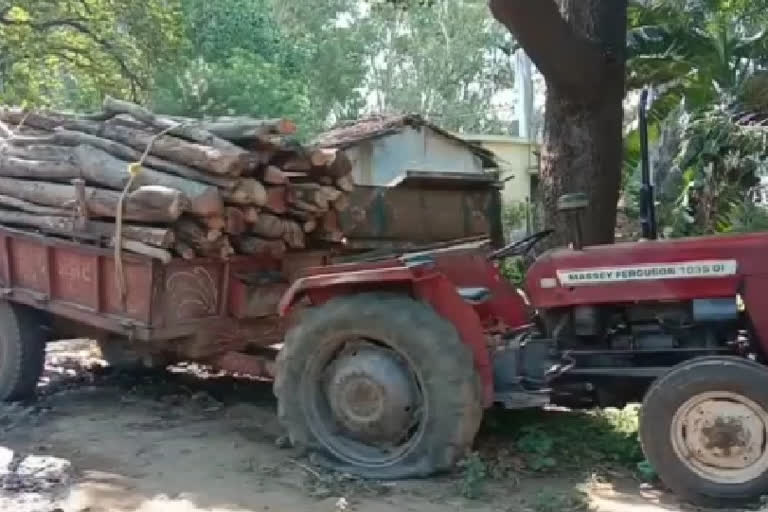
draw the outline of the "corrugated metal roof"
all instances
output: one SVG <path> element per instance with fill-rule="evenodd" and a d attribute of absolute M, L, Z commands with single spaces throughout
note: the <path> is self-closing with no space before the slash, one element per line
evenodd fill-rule
<path fill-rule="evenodd" d="M 362 142 L 398 133 L 409 127 L 416 129 L 426 127 L 446 138 L 462 144 L 481 159 L 484 167 L 497 167 L 497 157 L 493 152 L 453 134 L 426 120 L 418 114 L 408 114 L 404 115 L 382 115 L 372 116 L 358 120 L 343 123 L 332 129 L 321 134 L 314 139 L 313 143 L 321 147 L 334 147 L 344 149 L 358 144 Z"/>

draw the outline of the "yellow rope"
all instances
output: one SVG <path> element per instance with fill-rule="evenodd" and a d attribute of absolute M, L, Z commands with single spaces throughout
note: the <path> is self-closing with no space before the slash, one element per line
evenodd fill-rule
<path fill-rule="evenodd" d="M 157 139 L 172 130 L 182 125 L 180 124 L 175 124 L 164 129 L 152 137 L 144 151 L 139 161 L 128 164 L 127 169 L 129 178 L 124 187 L 119 198 L 117 208 L 116 215 L 114 239 L 114 251 L 116 279 L 118 290 L 120 296 L 121 304 L 123 310 L 127 310 L 127 286 L 122 258 L 122 238 L 123 218 L 124 202 L 136 178 L 143 169 L 143 165 Z"/>

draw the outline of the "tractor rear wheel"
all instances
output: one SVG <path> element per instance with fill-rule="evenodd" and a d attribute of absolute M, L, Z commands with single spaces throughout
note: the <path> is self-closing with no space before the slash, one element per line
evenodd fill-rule
<path fill-rule="evenodd" d="M 393 479 L 423 476 L 450 469 L 470 448 L 482 417 L 481 388 L 470 350 L 462 342 L 455 328 L 427 305 L 402 295 L 373 293 L 341 297 L 304 312 L 298 324 L 289 331 L 278 359 L 275 386 L 279 418 L 294 445 L 321 454 L 336 469 L 374 479 Z"/>
<path fill-rule="evenodd" d="M 10 303 L 6 301 L 0 301 L 0 401 L 14 401 L 27 399 L 34 396 L 37 383 L 42 373 L 45 354 L 45 336 L 39 312 L 29 307 Z"/>
<path fill-rule="evenodd" d="M 682 363 L 660 378 L 653 384 L 646 395 L 641 412 L 640 435 L 645 455 L 664 483 L 684 499 L 701 505 L 726 505 L 755 499 L 768 492 L 768 370 L 755 362 L 737 357 L 703 357 Z"/>

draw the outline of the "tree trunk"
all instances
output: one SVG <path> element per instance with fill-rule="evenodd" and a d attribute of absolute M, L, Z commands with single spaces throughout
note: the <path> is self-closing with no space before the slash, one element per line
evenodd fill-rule
<path fill-rule="evenodd" d="M 141 151 L 151 146 L 150 154 L 211 173 L 224 176 L 238 176 L 246 170 L 251 162 L 247 151 L 239 149 L 235 151 L 226 151 L 191 142 L 169 135 L 164 135 L 157 137 L 145 132 L 125 126 L 113 121 L 108 121 L 102 125 L 96 135 L 120 142 Z"/>
<path fill-rule="evenodd" d="M 233 240 L 241 254 L 269 256 L 278 259 L 282 258 L 286 251 L 286 243 L 282 240 L 268 240 L 253 236 L 241 236 Z"/>
<path fill-rule="evenodd" d="M 143 152 L 132 148 L 121 143 L 86 133 L 59 128 L 51 135 L 37 136 L 25 136 L 17 137 L 8 142 L 13 145 L 8 151 L 8 155 L 19 156 L 31 153 L 35 159 L 49 159 L 43 157 L 45 150 L 40 150 L 40 145 L 49 144 L 55 144 L 68 146 L 89 145 L 107 152 L 123 160 L 138 162 L 143 157 Z M 144 161 L 145 166 L 186 178 L 214 185 L 224 189 L 232 189 L 238 183 L 236 179 L 212 175 L 182 164 L 168 161 L 148 154 Z M 55 146 L 42 146 L 57 148 L 57 154 L 67 149 Z M 49 156 L 54 154 L 52 150 L 48 150 Z"/>
<path fill-rule="evenodd" d="M 550 241 L 551 245 L 565 245 L 571 238 L 563 218 L 556 210 L 557 199 L 562 194 L 580 192 L 588 194 L 590 204 L 583 218 L 584 242 L 588 245 L 613 242 L 622 162 L 622 127 L 626 47 L 627 0 L 490 0 L 490 7 L 495 17 L 509 29 L 546 78 L 548 88 L 540 183 L 545 226 L 557 229 Z"/>
<path fill-rule="evenodd" d="M 578 104 L 556 91 L 549 91 L 546 106 L 544 144 L 542 151 L 539 184 L 544 226 L 555 227 L 556 231 L 550 242 L 552 246 L 562 246 L 572 242 L 573 235 L 563 215 L 557 211 L 557 199 L 567 193 L 584 192 L 588 195 L 589 205 L 582 217 L 583 241 L 585 245 L 613 243 L 622 166 L 622 111 L 621 103 L 601 105 L 597 108 Z"/>
<path fill-rule="evenodd" d="M 107 96 L 103 103 L 103 109 L 106 113 L 114 115 L 126 114 L 145 124 L 156 128 L 158 132 L 163 131 L 181 138 L 226 151 L 235 152 L 243 151 L 238 147 L 228 141 L 218 137 L 210 132 L 203 129 L 196 122 L 175 121 L 158 116 L 147 109 L 139 105 Z"/>
<path fill-rule="evenodd" d="M 46 180 L 67 182 L 80 176 L 80 172 L 79 168 L 68 160 L 55 161 L 43 160 L 28 160 L 12 156 L 2 155 L 0 158 L 0 176 L 15 178 L 28 178 Z"/>
<path fill-rule="evenodd" d="M 162 223 L 175 221 L 186 207 L 186 199 L 179 191 L 162 187 L 153 186 L 151 187 L 142 187 L 129 193 L 124 204 L 124 220 Z M 5 178 L 0 178 L 0 194 L 45 206 L 62 207 L 74 203 L 76 196 L 75 186 L 61 184 Z M 119 192 L 91 187 L 86 187 L 86 200 L 89 213 L 95 217 L 115 217 L 120 196 Z"/>
<path fill-rule="evenodd" d="M 190 124 L 226 140 L 235 141 L 253 139 L 260 136 L 272 134 L 283 135 L 293 135 L 297 129 L 296 124 L 288 120 L 282 119 L 255 119 L 243 117 L 228 118 L 224 117 L 210 120 L 204 120 L 174 116 L 170 118 L 176 121 Z"/>
<path fill-rule="evenodd" d="M 76 221 L 70 216 L 37 215 L 23 212 L 0 209 L 0 223 L 4 224 L 36 228 L 42 231 L 62 235 L 71 236 L 75 238 L 85 236 L 89 237 L 95 235 L 101 238 L 113 238 L 116 224 L 89 220 L 86 231 L 77 231 Z M 173 233 L 170 229 L 124 224 L 122 228 L 122 234 L 124 238 L 160 248 L 167 248 L 172 246 L 175 238 Z"/>
<path fill-rule="evenodd" d="M 0 207 L 9 208 L 26 212 L 38 215 L 57 216 L 72 216 L 74 210 L 71 208 L 63 208 L 46 206 L 42 206 L 10 196 L 0 194 Z"/>
<path fill-rule="evenodd" d="M 223 202 L 217 187 L 147 168 L 143 168 L 133 180 L 135 188 L 145 185 L 157 185 L 174 189 L 181 191 L 190 201 L 189 212 L 204 216 L 221 214 L 223 210 Z M 121 160 L 102 150 L 84 145 L 74 148 L 73 153 L 83 178 L 88 182 L 119 190 L 123 189 L 131 176 L 127 171 L 128 162 Z"/>

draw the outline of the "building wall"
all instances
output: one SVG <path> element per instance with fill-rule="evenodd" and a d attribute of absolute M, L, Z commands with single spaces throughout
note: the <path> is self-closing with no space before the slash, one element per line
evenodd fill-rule
<path fill-rule="evenodd" d="M 465 145 L 447 138 L 427 128 L 416 130 L 409 127 L 398 133 L 376 139 L 362 142 L 346 150 L 353 164 L 353 175 L 357 184 L 381 186 L 387 185 L 408 170 L 427 170 L 443 172 L 470 172 L 483 173 L 482 162 Z"/>
<path fill-rule="evenodd" d="M 505 202 L 525 202 L 532 198 L 533 188 L 533 183 L 537 174 L 538 162 L 535 154 L 536 146 L 522 139 L 507 137 L 492 137 L 488 135 L 488 139 L 483 140 L 480 135 L 472 141 L 479 143 L 487 149 L 495 153 L 499 158 L 499 165 L 502 179 L 506 180 L 503 195 Z"/>

